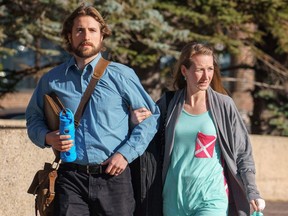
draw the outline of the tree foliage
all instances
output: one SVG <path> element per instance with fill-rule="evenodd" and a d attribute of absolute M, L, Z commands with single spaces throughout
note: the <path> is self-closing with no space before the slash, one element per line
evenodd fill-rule
<path fill-rule="evenodd" d="M 157 99 L 160 95 L 162 90 L 167 85 L 167 78 L 170 74 L 172 60 L 177 59 L 180 49 L 186 42 L 194 40 L 208 42 L 214 46 L 219 55 L 224 55 L 236 56 L 241 54 L 241 47 L 250 47 L 256 60 L 255 65 L 230 65 L 222 71 L 237 71 L 234 69 L 247 67 L 254 69 L 256 74 L 255 91 L 252 92 L 256 100 L 261 100 L 262 107 L 255 107 L 262 111 L 274 113 L 281 100 L 287 103 L 287 83 L 288 75 L 287 68 L 288 60 L 287 56 L 288 50 L 288 2 L 284 0 L 260 0 L 256 1 L 238 0 L 150 0 L 143 1 L 129 0 L 110 0 L 104 1 L 98 0 L 85 2 L 89 4 L 94 4 L 108 22 L 112 30 L 113 34 L 107 43 L 109 58 L 129 65 L 135 69 L 145 87 L 152 96 Z M 25 76 L 43 73 L 55 65 L 60 63 L 62 41 L 59 35 L 64 18 L 82 2 L 75 0 L 68 1 L 58 0 L 1 0 L 0 5 L 0 52 L 2 60 L 6 56 L 16 56 L 18 51 L 16 47 L 7 46 L 13 42 L 24 46 L 35 52 L 33 65 L 21 65 L 21 68 L 16 70 L 0 67 L 5 79 L 1 78 L 0 83 L 0 94 L 12 91 L 17 83 Z M 276 121 L 262 116 L 253 116 L 253 120 L 259 133 L 271 133 L 271 130 L 276 131 L 280 134 L 287 135 L 287 129 L 279 129 L 278 119 L 284 119 L 282 125 L 287 125 L 287 120 L 280 114 L 287 113 L 288 108 L 284 106 L 281 110 L 277 110 L 279 118 L 274 115 Z M 265 95 L 270 90 L 275 96 L 268 99 Z M 50 41 L 57 46 L 45 46 L 45 41 Z M 42 58 L 46 58 L 43 64 Z M 269 130 L 264 129 L 268 125 Z"/>

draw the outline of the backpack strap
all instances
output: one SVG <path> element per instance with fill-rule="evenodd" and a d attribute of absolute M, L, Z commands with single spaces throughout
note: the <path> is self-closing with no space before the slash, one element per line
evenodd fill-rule
<path fill-rule="evenodd" d="M 161 110 L 161 115 L 164 117 L 162 118 L 161 119 L 159 131 L 160 133 L 160 138 L 161 154 L 160 158 L 161 162 L 161 166 L 163 166 L 164 155 L 165 147 L 165 132 L 167 117 L 167 113 L 168 107 L 171 101 L 175 94 L 175 91 L 169 91 L 165 92 L 165 101 L 166 106 Z"/>

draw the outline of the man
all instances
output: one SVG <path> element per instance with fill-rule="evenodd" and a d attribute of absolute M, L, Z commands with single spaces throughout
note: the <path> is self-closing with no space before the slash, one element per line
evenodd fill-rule
<path fill-rule="evenodd" d="M 56 184 L 55 211 L 55 216 L 65 215 L 69 216 L 94 215 L 119 215 L 126 216 L 133 215 L 135 203 L 133 196 L 130 171 L 128 164 L 138 157 L 143 153 L 156 132 L 157 128 L 157 120 L 159 116 L 159 111 L 156 105 L 142 87 L 138 78 L 132 69 L 119 63 L 111 62 L 106 69 L 98 83 L 88 102 L 75 135 L 75 143 L 77 151 L 77 159 L 72 163 L 61 163 Z M 89 82 L 95 66 L 101 57 L 100 52 L 103 44 L 103 40 L 111 34 L 110 30 L 97 10 L 91 6 L 80 5 L 64 22 L 62 34 L 67 46 L 67 51 L 71 53 L 73 57 L 66 62 L 56 67 L 43 76 L 35 90 L 27 108 L 26 114 L 28 134 L 31 140 L 40 147 L 50 147 L 64 153 L 69 150 L 73 143 L 67 135 L 59 135 L 59 131 L 48 131 L 43 110 L 43 95 L 54 91 L 66 107 L 75 112 L 82 96 Z M 151 111 L 152 115 L 144 121 L 129 130 L 129 109 L 137 109 L 144 106 Z"/>

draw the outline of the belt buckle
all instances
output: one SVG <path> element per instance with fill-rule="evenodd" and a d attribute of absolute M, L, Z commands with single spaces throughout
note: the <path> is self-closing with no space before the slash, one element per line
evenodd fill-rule
<path fill-rule="evenodd" d="M 87 175 L 88 174 L 101 174 L 102 172 L 102 166 L 100 165 L 96 166 L 98 165 L 94 166 L 93 165 L 91 166 L 87 165 L 86 168 Z"/>

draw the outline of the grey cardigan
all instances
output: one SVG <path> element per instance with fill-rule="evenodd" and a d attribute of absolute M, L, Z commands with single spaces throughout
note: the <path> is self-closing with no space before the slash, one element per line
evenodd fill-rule
<path fill-rule="evenodd" d="M 252 149 L 248 133 L 239 113 L 232 99 L 228 96 L 216 92 L 210 87 L 207 91 L 208 96 L 209 108 L 216 126 L 218 140 L 225 163 L 225 175 L 228 182 L 229 192 L 229 215 L 233 216 L 237 215 L 242 216 L 250 215 L 250 208 L 249 201 L 253 200 L 260 197 L 255 181 L 255 167 L 252 153 Z M 182 89 L 175 92 L 175 94 L 168 107 L 167 112 L 165 135 L 165 148 L 163 164 L 162 178 L 163 182 L 166 176 L 174 143 L 174 133 L 176 123 L 183 107 L 186 90 Z M 159 107 L 165 106 L 165 97 L 162 97 L 159 101 Z"/>

